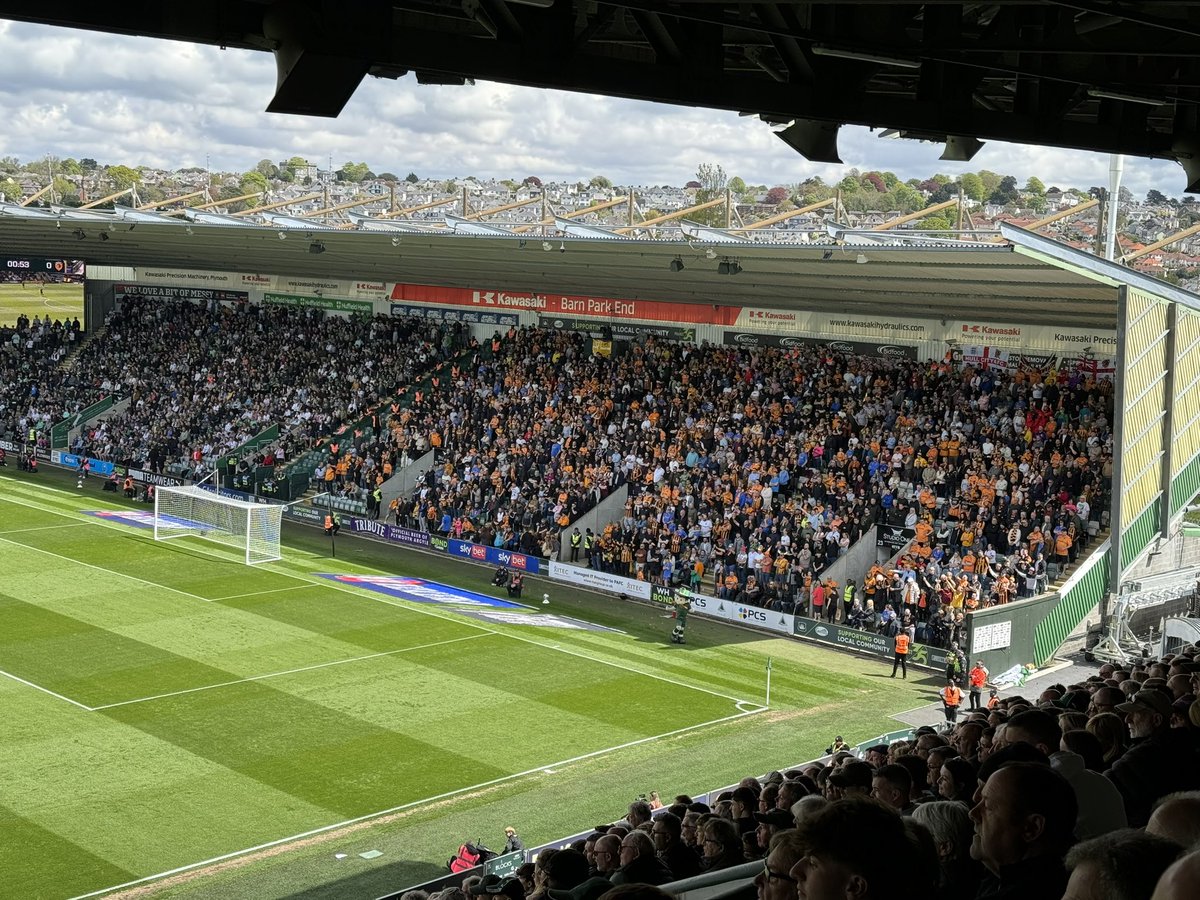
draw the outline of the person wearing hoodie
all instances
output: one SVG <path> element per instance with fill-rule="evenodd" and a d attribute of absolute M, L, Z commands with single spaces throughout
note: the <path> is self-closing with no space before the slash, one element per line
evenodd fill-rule
<path fill-rule="evenodd" d="M 1075 794 L 1078 806 L 1075 834 L 1078 840 L 1087 840 L 1126 827 L 1127 821 L 1124 799 L 1115 785 L 1101 774 L 1088 770 L 1081 755 L 1060 749 L 1062 733 L 1055 717 L 1048 711 L 1041 709 L 1028 709 L 1012 717 L 1005 727 L 1004 735 L 1008 744 L 1021 742 L 1031 745 L 1046 755 L 1052 768 L 1066 779 Z"/>

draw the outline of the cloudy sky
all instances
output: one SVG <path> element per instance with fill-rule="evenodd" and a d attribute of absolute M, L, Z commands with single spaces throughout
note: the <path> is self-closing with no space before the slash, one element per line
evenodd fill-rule
<path fill-rule="evenodd" d="M 302 156 L 320 164 L 366 161 L 373 170 L 442 178 L 464 176 L 584 180 L 603 174 L 619 185 L 684 184 L 702 162 L 716 163 L 751 184 L 792 184 L 814 175 L 838 181 L 849 168 L 892 170 L 903 179 L 986 169 L 1024 179 L 1036 174 L 1048 185 L 1085 188 L 1108 183 L 1107 155 L 989 142 L 970 164 L 939 162 L 940 145 L 881 139 L 862 128 L 843 128 L 839 144 L 844 166 L 809 163 L 777 139 L 764 123 L 732 113 L 482 83 L 465 87 L 420 86 L 411 75 L 399 81 L 366 79 L 337 120 L 270 115 L 263 112 L 275 88 L 275 65 L 269 54 L 89 33 L 0 21 L 0 153 L 26 160 L 46 155 L 95 158 L 103 164 L 151 165 L 172 169 L 209 162 L 214 170 L 244 171 L 260 160 Z M 1124 184 L 1141 197 L 1151 188 L 1179 197 L 1186 179 L 1175 163 L 1128 158 Z"/>

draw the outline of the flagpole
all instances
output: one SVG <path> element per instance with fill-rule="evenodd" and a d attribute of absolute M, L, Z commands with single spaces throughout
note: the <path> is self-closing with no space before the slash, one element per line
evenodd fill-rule
<path fill-rule="evenodd" d="M 770 698 L 771 676 L 772 666 L 771 657 L 768 657 L 766 668 L 766 695 L 765 704 L 768 708 L 770 705 Z"/>

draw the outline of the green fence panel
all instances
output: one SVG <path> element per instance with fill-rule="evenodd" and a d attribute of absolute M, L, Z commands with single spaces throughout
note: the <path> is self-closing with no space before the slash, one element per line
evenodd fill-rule
<path fill-rule="evenodd" d="M 1109 560 L 1112 546 L 1107 541 L 1098 551 L 1092 554 L 1068 581 L 1054 606 L 1038 624 L 1035 634 L 1033 661 L 1040 666 L 1050 659 L 1066 639 L 1100 601 L 1109 589 Z"/>

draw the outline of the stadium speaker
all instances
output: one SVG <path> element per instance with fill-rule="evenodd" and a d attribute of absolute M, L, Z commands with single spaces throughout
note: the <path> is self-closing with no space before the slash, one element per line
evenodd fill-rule
<path fill-rule="evenodd" d="M 684 270 L 685 266 L 681 257 L 676 257 L 670 261 L 669 266 L 671 272 L 678 272 Z"/>
<path fill-rule="evenodd" d="M 323 243 L 319 241 L 314 241 L 309 245 L 308 252 L 312 254 L 317 254 L 324 253 L 326 249 Z"/>

